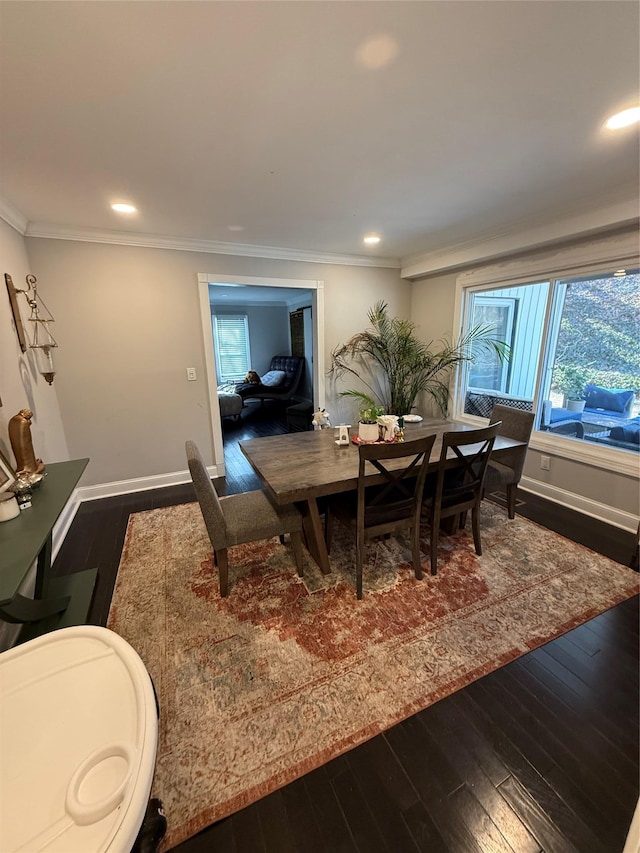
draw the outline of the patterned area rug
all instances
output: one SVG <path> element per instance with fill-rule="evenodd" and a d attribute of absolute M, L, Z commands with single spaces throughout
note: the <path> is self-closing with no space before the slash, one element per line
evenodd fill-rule
<path fill-rule="evenodd" d="M 289 543 L 282 547 L 277 539 L 230 550 L 230 595 L 221 600 L 208 539 L 197 503 L 131 515 L 108 623 L 139 652 L 154 680 L 161 708 L 159 745 L 153 794 L 163 800 L 168 822 L 164 850 L 379 733 L 434 702 L 637 593 L 639 575 L 520 517 L 509 522 L 503 509 L 485 501 L 482 520 L 483 558 L 476 557 L 469 531 L 441 537 L 438 576 L 430 577 L 426 555 L 422 582 L 414 579 L 407 542 L 392 539 L 371 544 L 364 574 L 364 600 L 356 601 L 353 546 L 349 534 L 336 524 L 331 574 L 325 577 L 307 556 L 304 579 L 297 578 Z M 429 541 L 425 529 L 423 555 Z"/>

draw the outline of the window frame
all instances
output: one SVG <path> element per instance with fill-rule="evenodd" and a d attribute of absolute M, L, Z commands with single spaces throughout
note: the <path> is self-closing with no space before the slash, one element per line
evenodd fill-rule
<path fill-rule="evenodd" d="M 221 384 L 241 381 L 251 368 L 251 357 L 248 315 L 240 313 L 216 313 L 212 313 L 212 328 L 215 350 L 216 348 L 217 381 Z M 226 321 L 241 321 L 237 324 L 242 326 L 244 330 L 244 345 L 246 364 L 246 369 L 239 373 L 229 374 L 223 373 L 225 357 L 220 339 L 219 321 Z"/>
<path fill-rule="evenodd" d="M 616 268 L 640 268 L 640 257 L 634 253 L 621 253 L 622 257 L 610 254 L 606 260 L 582 264 L 578 262 L 566 266 L 559 262 L 556 268 L 530 262 L 530 271 L 526 272 L 527 260 L 511 265 L 513 274 L 508 274 L 508 264 L 497 269 L 489 267 L 461 274 L 457 280 L 454 313 L 454 328 L 457 337 L 461 336 L 468 323 L 468 294 L 538 283 L 543 279 L 551 282 L 543 326 L 542 344 L 536 370 L 536 384 L 533 403 L 536 420 L 529 445 L 532 449 L 594 467 L 640 479 L 640 453 L 579 440 L 539 429 L 540 394 L 544 384 L 542 373 L 548 364 L 548 343 L 554 305 L 553 289 L 557 282 L 582 276 L 611 275 Z M 488 419 L 464 413 L 467 369 L 463 364 L 456 370 L 451 386 L 451 408 L 454 419 L 477 426 L 486 424 Z"/>
<path fill-rule="evenodd" d="M 506 310 L 507 319 L 508 335 L 509 340 L 505 341 L 511 346 L 515 330 L 516 312 L 516 300 L 512 297 L 496 297 L 503 304 L 495 306 Z M 495 388 L 505 394 L 510 372 L 511 372 L 510 364 L 504 363 L 497 366 L 500 372 L 500 388 Z M 476 295 L 473 301 L 474 307 L 483 304 L 487 305 L 488 301 L 486 297 Z M 478 386 L 469 386 L 481 390 L 485 390 Z M 467 366 L 471 369 L 471 365 Z"/>

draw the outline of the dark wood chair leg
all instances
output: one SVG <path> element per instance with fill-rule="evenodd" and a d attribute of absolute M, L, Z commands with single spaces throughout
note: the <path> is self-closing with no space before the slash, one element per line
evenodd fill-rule
<path fill-rule="evenodd" d="M 330 553 L 331 546 L 332 542 L 334 518 L 328 507 L 326 508 L 325 515 L 325 540 L 327 553 Z"/>
<path fill-rule="evenodd" d="M 432 517 L 431 522 L 431 529 L 430 534 L 431 538 L 430 549 L 430 553 L 431 575 L 434 576 L 437 574 L 437 550 L 439 531 L 440 519 L 440 515 L 437 511 Z"/>
<path fill-rule="evenodd" d="M 476 505 L 472 510 L 472 526 L 474 543 L 476 554 L 481 557 L 482 554 L 482 550 L 480 534 L 480 515 L 478 507 Z"/>
<path fill-rule="evenodd" d="M 420 555 L 420 532 L 419 521 L 414 524 L 410 532 L 411 536 L 412 560 L 416 579 L 423 579 Z"/>
<path fill-rule="evenodd" d="M 357 597 L 360 601 L 363 597 L 363 565 L 365 545 L 363 541 L 359 539 L 356 544 L 356 587 Z"/>
<path fill-rule="evenodd" d="M 516 498 L 517 486 L 516 484 L 507 484 L 506 489 L 508 516 L 509 519 L 514 519 L 515 517 Z"/>
<path fill-rule="evenodd" d="M 227 549 L 221 549 L 214 553 L 215 562 L 217 562 L 219 578 L 220 593 L 221 597 L 227 597 L 228 593 L 228 562 Z"/>
<path fill-rule="evenodd" d="M 302 534 L 298 531 L 292 531 L 290 535 L 291 539 L 298 576 L 303 577 L 303 563 L 302 540 Z"/>

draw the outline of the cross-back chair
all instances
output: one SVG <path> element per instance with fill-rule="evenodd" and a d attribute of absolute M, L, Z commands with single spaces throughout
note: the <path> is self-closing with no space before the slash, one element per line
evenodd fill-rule
<path fill-rule="evenodd" d="M 443 518 L 455 517 L 464 528 L 468 510 L 472 512 L 472 526 L 475 550 L 478 555 L 482 554 L 479 519 L 479 511 L 482 498 L 485 475 L 491 452 L 501 424 L 496 423 L 478 430 L 445 432 L 442 438 L 442 446 L 437 475 L 434 479 L 433 490 L 424 498 L 423 511 L 428 517 L 431 525 L 430 560 L 432 576 L 437 574 L 437 551 L 440 523 Z"/>
<path fill-rule="evenodd" d="M 485 483 L 485 492 L 504 487 L 506 494 L 508 517 L 514 520 L 515 514 L 517 487 L 522 475 L 526 455 L 536 413 L 516 409 L 512 407 L 496 404 L 492 411 L 490 422 L 501 422 L 499 434 L 526 443 L 522 446 L 511 448 L 501 452 L 500 462 L 490 459 L 486 474 Z"/>
<path fill-rule="evenodd" d="M 436 435 L 432 435 L 404 443 L 359 445 L 359 472 L 357 493 L 336 496 L 328 501 L 326 512 L 326 531 L 327 551 L 331 546 L 334 516 L 352 529 L 355 525 L 356 545 L 356 590 L 358 599 L 362 599 L 362 580 L 366 541 L 379 536 L 407 532 L 410 537 L 413 568 L 416 578 L 422 579 L 419 540 L 421 505 L 427 466 Z M 378 475 L 372 484 L 372 474 Z"/>
<path fill-rule="evenodd" d="M 265 493 L 259 490 L 219 497 L 214 487 L 198 448 L 193 441 L 187 441 L 185 446 L 188 463 L 196 495 L 213 549 L 214 563 L 218 569 L 221 598 L 228 596 L 228 547 L 278 536 L 284 544 L 284 534 L 290 534 L 294 557 L 299 577 L 303 575 L 302 538 L 302 518 L 298 510 L 292 505 L 277 507 L 272 504 Z"/>

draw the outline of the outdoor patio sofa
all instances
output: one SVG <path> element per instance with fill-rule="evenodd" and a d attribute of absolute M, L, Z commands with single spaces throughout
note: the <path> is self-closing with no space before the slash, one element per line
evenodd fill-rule
<path fill-rule="evenodd" d="M 568 435 L 575 435 L 581 439 L 584 435 L 583 423 L 600 424 L 605 428 L 613 429 L 619 426 L 622 427 L 631 419 L 634 401 L 634 391 L 630 389 L 608 389 L 592 384 L 586 384 L 584 395 L 585 406 L 582 412 L 560 407 L 552 407 L 551 401 L 544 401 L 542 410 L 541 429 Z"/>

